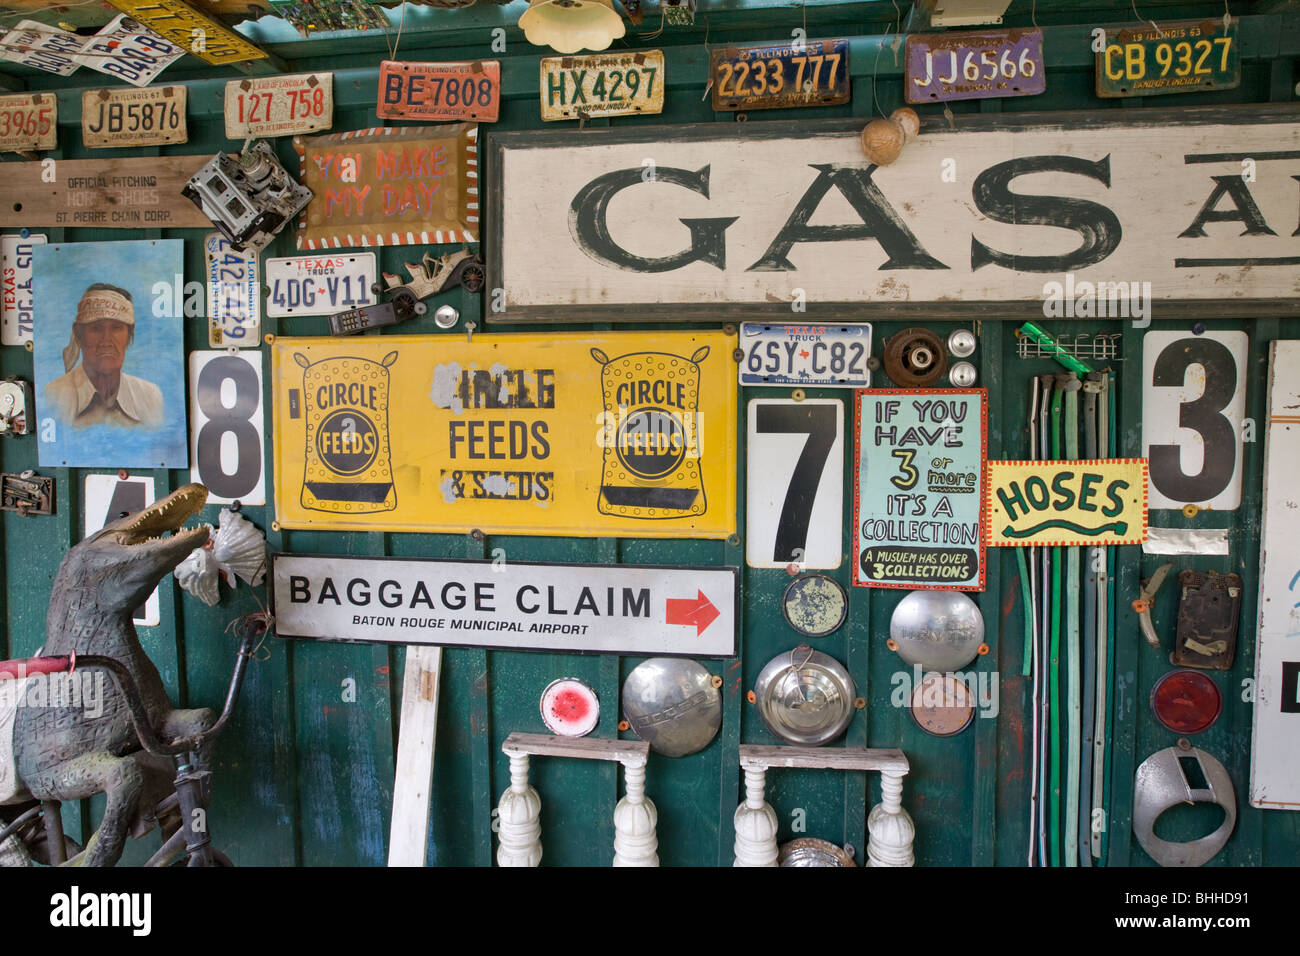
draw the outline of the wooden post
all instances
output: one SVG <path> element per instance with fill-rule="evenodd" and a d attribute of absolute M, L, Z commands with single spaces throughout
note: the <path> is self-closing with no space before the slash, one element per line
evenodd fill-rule
<path fill-rule="evenodd" d="M 734 816 L 735 842 L 735 867 L 773 867 L 777 865 L 778 851 L 776 837 L 778 826 L 775 810 L 765 801 L 765 768 L 745 766 L 746 799 L 737 809 Z"/>
<path fill-rule="evenodd" d="M 504 867 L 535 867 L 540 865 L 542 850 L 540 838 L 540 798 L 536 790 L 528 784 L 529 756 L 525 753 L 509 753 L 511 786 L 503 793 L 498 805 L 499 834 L 498 865 Z"/>
<path fill-rule="evenodd" d="M 431 646 L 407 646 L 397 754 L 388 866 L 424 866 L 427 858 L 428 824 L 435 745 L 442 648 Z"/>
<path fill-rule="evenodd" d="M 882 801 L 872 809 L 868 818 L 869 837 L 867 851 L 867 866 L 880 867 L 905 867 L 914 865 L 913 846 L 915 827 L 910 817 L 901 805 L 903 773 L 885 771 L 881 777 Z"/>
<path fill-rule="evenodd" d="M 614 812 L 615 833 L 613 866 L 618 867 L 655 867 L 659 865 L 657 853 L 657 808 L 645 795 L 646 757 L 624 760 L 626 795 L 618 803 Z"/>

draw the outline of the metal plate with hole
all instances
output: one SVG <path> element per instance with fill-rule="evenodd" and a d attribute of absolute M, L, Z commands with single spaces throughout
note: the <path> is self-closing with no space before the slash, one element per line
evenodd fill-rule
<path fill-rule="evenodd" d="M 975 659 L 984 640 L 984 622 L 978 606 L 963 593 L 955 591 L 924 591 L 910 592 L 896 607 L 890 620 L 890 634 L 899 656 L 909 665 L 918 665 L 928 670 L 952 671 L 962 668 Z"/>
<path fill-rule="evenodd" d="M 940 737 L 954 736 L 969 727 L 973 720 L 976 700 L 967 684 L 952 674 L 931 673 L 924 676 L 913 692 L 910 703 L 910 712 L 917 725 L 927 733 Z"/>
<path fill-rule="evenodd" d="M 828 841 L 815 838 L 798 838 L 780 845 L 777 866 L 784 867 L 857 867 L 852 855 L 844 849 Z"/>
<path fill-rule="evenodd" d="M 809 637 L 823 637 L 837 630 L 843 623 L 847 615 L 848 601 L 846 591 L 837 581 L 823 574 L 811 574 L 794 579 L 785 590 L 782 601 L 782 610 L 788 624 L 802 635 Z"/>
<path fill-rule="evenodd" d="M 580 737 L 590 733 L 596 726 L 599 720 L 599 700 L 594 690 L 582 681 L 575 678 L 560 678 L 548 685 L 541 696 L 540 707 L 543 722 L 551 732 L 561 736 Z"/>
<path fill-rule="evenodd" d="M 947 371 L 948 363 L 945 343 L 936 333 L 924 328 L 910 328 L 901 331 L 890 337 L 885 346 L 883 361 L 886 373 L 895 384 L 904 387 L 924 387 L 932 385 L 939 381 Z"/>
<path fill-rule="evenodd" d="M 712 673 L 694 660 L 659 657 L 648 659 L 633 669 L 624 682 L 622 692 L 623 713 L 632 731 L 656 752 L 671 757 L 685 756 L 703 750 L 716 736 L 722 720 L 721 695 L 714 683 Z"/>
<path fill-rule="evenodd" d="M 773 657 L 761 671 L 755 685 L 756 703 L 763 723 L 771 733 L 785 741 L 799 745 L 815 746 L 835 739 L 845 731 L 854 713 L 855 685 L 846 668 L 836 660 L 804 645 Z"/>
<path fill-rule="evenodd" d="M 1151 692 L 1150 705 L 1158 721 L 1170 731 L 1180 734 L 1196 734 L 1208 729 L 1218 718 L 1222 710 L 1222 695 L 1217 685 L 1206 674 L 1190 670 L 1177 670 L 1165 674 L 1158 679 Z"/>

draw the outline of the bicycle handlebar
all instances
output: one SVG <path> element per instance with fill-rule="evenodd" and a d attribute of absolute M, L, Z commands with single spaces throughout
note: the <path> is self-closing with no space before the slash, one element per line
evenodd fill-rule
<path fill-rule="evenodd" d="M 229 719 L 241 689 L 247 665 L 255 642 L 267 629 L 267 621 L 257 614 L 245 618 L 234 671 L 221 715 L 208 730 L 164 744 L 152 724 L 132 673 L 117 659 L 101 655 L 70 655 L 41 656 L 0 662 L 0 680 L 22 678 L 39 674 L 71 673 L 78 667 L 99 667 L 109 671 L 126 699 L 132 723 L 143 749 L 155 755 L 170 756 L 197 749 L 205 740 L 220 733 Z"/>

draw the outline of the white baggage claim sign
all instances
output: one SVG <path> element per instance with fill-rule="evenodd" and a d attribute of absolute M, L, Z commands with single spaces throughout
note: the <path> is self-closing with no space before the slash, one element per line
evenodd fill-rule
<path fill-rule="evenodd" d="M 542 564 L 502 561 L 476 562 L 286 555 L 273 555 L 274 607 L 277 633 L 282 637 L 338 641 L 510 648 L 523 650 L 612 653 L 636 656 L 731 657 L 736 653 L 737 569 L 607 565 Z"/>

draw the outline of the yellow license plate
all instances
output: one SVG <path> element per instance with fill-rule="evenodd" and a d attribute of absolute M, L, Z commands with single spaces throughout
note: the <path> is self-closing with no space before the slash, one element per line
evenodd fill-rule
<path fill-rule="evenodd" d="M 664 56 L 661 50 L 641 52 L 602 55 L 542 58 L 540 66 L 540 97 L 542 120 L 547 121 L 638 114 L 662 114 L 664 97 Z"/>
<path fill-rule="evenodd" d="M 114 7 L 135 19 L 166 39 L 210 63 L 218 65 L 264 58 L 267 54 L 231 30 L 212 20 L 181 0 L 109 0 Z"/>
<path fill-rule="evenodd" d="M 275 338 L 271 347 L 277 521 L 284 527 L 347 530 L 510 533 L 589 536 L 725 538 L 736 531 L 737 459 L 735 361 L 736 336 L 714 331 L 476 335 L 471 343 L 442 336 L 386 336 L 342 341 L 334 338 Z"/>

